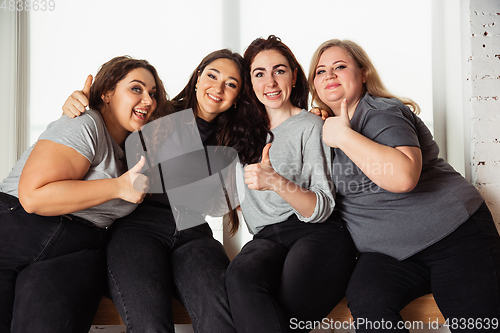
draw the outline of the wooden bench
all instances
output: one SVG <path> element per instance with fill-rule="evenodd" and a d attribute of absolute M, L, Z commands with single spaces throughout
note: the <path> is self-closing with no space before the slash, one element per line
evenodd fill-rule
<path fill-rule="evenodd" d="M 441 325 L 445 321 L 434 300 L 433 296 L 430 294 L 421 297 L 413 301 L 400 312 L 404 320 L 413 322 L 420 321 L 426 324 L 437 320 Z M 93 325 L 124 325 L 117 310 L 109 299 L 104 297 L 101 302 L 96 316 Z M 331 320 L 343 322 L 349 321 L 352 317 L 348 308 L 346 299 L 343 299 L 332 311 L 328 316 Z M 178 301 L 174 299 L 173 303 L 174 307 L 174 322 L 177 324 L 191 324 L 190 318 L 183 306 Z"/>
<path fill-rule="evenodd" d="M 437 319 L 439 324 L 443 324 L 445 320 L 436 304 L 432 293 L 421 297 L 415 300 L 409 304 L 401 311 L 401 315 L 405 321 L 421 321 L 425 324 L 429 323 L 429 321 L 435 322 Z M 347 300 L 344 298 L 332 311 L 328 316 L 328 318 L 338 321 L 349 321 L 352 317 L 349 309 L 347 306 Z"/>
<path fill-rule="evenodd" d="M 114 305 L 111 300 L 106 297 L 103 297 L 98 308 L 98 310 L 93 322 L 93 325 L 125 325 Z M 174 320 L 175 324 L 191 324 L 191 320 L 187 312 L 180 302 L 173 298 L 173 310 Z"/>

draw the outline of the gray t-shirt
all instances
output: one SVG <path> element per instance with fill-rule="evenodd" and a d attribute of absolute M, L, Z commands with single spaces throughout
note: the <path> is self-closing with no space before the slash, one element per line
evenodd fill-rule
<path fill-rule="evenodd" d="M 426 125 L 407 107 L 397 99 L 380 98 L 365 94 L 360 101 L 350 122 L 353 129 L 371 140 L 390 147 L 407 146 L 420 147 L 422 154 L 422 172 L 416 188 L 409 193 L 391 193 L 375 185 L 340 149 L 334 149 L 334 156 L 332 168 L 333 178 L 337 191 L 337 206 L 360 252 L 375 252 L 387 254 L 399 260 L 403 260 L 433 244 L 452 232 L 475 212 L 483 202 L 480 193 L 445 161 L 438 157 L 439 149 Z M 390 171 L 391 163 L 374 167 Z"/>
<path fill-rule="evenodd" d="M 269 153 L 270 161 L 276 172 L 287 179 L 304 188 L 312 191 L 316 194 L 317 202 L 314 212 L 310 217 L 304 217 L 294 210 L 290 204 L 273 191 L 264 191 L 250 190 L 244 182 L 244 168 L 237 168 L 238 195 L 241 199 L 241 207 L 244 218 L 251 233 L 256 234 L 265 226 L 285 221 L 293 214 L 297 215 L 298 219 L 304 222 L 323 222 L 329 217 L 334 208 L 334 198 L 332 192 L 333 186 L 328 166 L 331 159 L 331 150 L 322 142 L 322 134 L 323 120 L 303 109 L 299 114 L 291 117 L 272 130 L 274 137 Z"/>
<path fill-rule="evenodd" d="M 120 147 L 112 138 L 106 128 L 101 114 L 91 109 L 81 116 L 73 119 L 64 116 L 49 124 L 46 130 L 40 135 L 39 140 L 49 140 L 72 148 L 89 160 L 91 165 L 83 180 L 114 178 L 118 177 L 127 171 L 125 156 L 123 151 Z M 115 219 L 127 215 L 135 209 L 137 205 L 118 199 L 114 199 L 103 204 L 80 211 L 71 214 L 85 219 L 102 228 L 110 225 Z M 34 146 L 33 145 L 23 153 L 6 179 L 0 185 L 0 191 L 18 197 L 18 189 L 19 179 L 24 166 Z"/>

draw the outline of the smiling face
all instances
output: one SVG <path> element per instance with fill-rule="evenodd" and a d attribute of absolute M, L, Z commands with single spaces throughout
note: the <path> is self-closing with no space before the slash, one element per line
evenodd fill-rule
<path fill-rule="evenodd" d="M 198 76 L 196 96 L 198 109 L 198 116 L 203 119 L 210 122 L 219 114 L 228 110 L 235 102 L 241 89 L 242 79 L 239 72 L 238 67 L 233 61 L 225 58 L 219 58 L 208 64 Z"/>
<path fill-rule="evenodd" d="M 314 86 L 320 99 L 333 110 L 337 115 L 342 99 L 346 98 L 349 106 L 357 105 L 364 92 L 364 84 L 366 80 L 365 70 L 359 67 L 355 60 L 341 47 L 335 46 L 325 50 L 321 56 L 315 71 Z"/>
<path fill-rule="evenodd" d="M 130 71 L 122 80 L 118 82 L 115 89 L 106 93 L 102 96 L 105 106 L 102 113 L 108 130 L 116 142 L 121 144 L 129 133 L 138 130 L 147 123 L 148 119 L 156 108 L 157 104 L 155 97 L 156 89 L 156 85 L 154 77 L 151 72 L 144 68 L 137 68 Z"/>
<path fill-rule="evenodd" d="M 251 80 L 254 92 L 259 101 L 268 109 L 278 109 L 284 106 L 291 106 L 290 97 L 292 91 L 292 87 L 295 83 L 297 70 L 293 72 L 286 57 L 276 50 L 267 50 L 259 53 L 254 57 L 250 70 Z"/>

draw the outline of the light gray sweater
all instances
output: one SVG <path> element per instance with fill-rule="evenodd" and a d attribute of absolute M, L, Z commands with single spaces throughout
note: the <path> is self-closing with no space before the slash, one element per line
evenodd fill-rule
<path fill-rule="evenodd" d="M 324 144 L 322 138 L 322 132 L 323 122 L 321 118 L 306 111 L 302 110 L 298 115 L 291 117 L 272 130 L 274 137 L 269 153 L 271 163 L 275 171 L 282 176 L 298 185 L 294 190 L 299 191 L 299 186 L 315 193 L 317 201 L 314 213 L 309 217 L 303 217 L 287 202 L 276 193 L 272 191 L 265 191 L 249 190 L 244 181 L 244 173 L 243 166 L 237 169 L 238 193 L 244 218 L 251 233 L 256 234 L 266 226 L 287 220 L 292 214 L 296 214 L 299 219 L 304 222 L 323 222 L 329 217 L 334 208 L 334 189 L 330 171 L 331 149 Z"/>

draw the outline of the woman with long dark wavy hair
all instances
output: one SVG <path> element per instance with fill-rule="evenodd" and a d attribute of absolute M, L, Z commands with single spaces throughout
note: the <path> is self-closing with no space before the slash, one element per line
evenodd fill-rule
<path fill-rule="evenodd" d="M 261 162 L 250 164 L 241 170 L 239 192 L 245 194 L 241 206 L 244 219 L 254 236 L 229 265 L 226 277 L 226 284 L 232 316 L 238 332 L 307 332 L 314 328 L 314 322 L 321 321 L 344 296 L 348 281 L 355 262 L 355 252 L 353 242 L 342 221 L 335 212 L 330 169 L 330 150 L 322 141 L 322 121 L 306 111 L 308 96 L 308 87 L 304 72 L 290 49 L 277 37 L 271 35 L 267 39 L 259 38 L 253 41 L 244 53 L 246 71 L 251 77 L 247 88 L 252 107 L 266 119 L 266 126 L 273 134 L 273 142 L 258 146 L 263 149 Z"/>
<path fill-rule="evenodd" d="M 107 249 L 109 294 L 130 332 L 173 332 L 174 328 L 172 316 L 172 294 L 176 296 L 186 308 L 191 318 L 195 332 L 235 332 L 229 309 L 224 282 L 224 277 L 229 260 L 222 245 L 213 238 L 211 228 L 205 223 L 203 214 L 191 214 L 188 208 L 180 208 L 170 202 L 176 198 L 163 194 L 152 194 L 131 214 L 119 220 L 111 230 Z M 147 143 L 150 138 L 153 143 L 148 155 L 168 154 L 170 150 L 179 148 L 170 145 L 165 149 L 167 141 L 178 132 L 177 124 L 171 124 L 169 116 L 180 116 L 182 126 L 190 123 L 184 119 L 194 119 L 196 129 L 204 147 L 202 159 L 190 159 L 196 152 L 160 164 L 163 181 L 174 183 L 186 174 L 186 169 L 206 169 L 205 153 L 210 146 L 227 146 L 237 150 L 241 163 L 256 163 L 260 156 L 260 149 L 268 135 L 264 118 L 254 113 L 244 96 L 246 77 L 242 56 L 225 49 L 208 54 L 193 72 L 186 86 L 171 102 L 171 110 L 161 115 L 169 114 L 165 122 L 155 117 L 150 137 L 143 138 Z M 85 97 L 81 92 L 75 92 L 68 100 L 63 108 L 66 113 L 77 115 L 84 109 Z M 189 226 L 180 228 L 177 222 L 185 212 L 190 217 L 189 221 L 182 220 Z M 152 187 L 158 182 L 152 177 Z"/>

